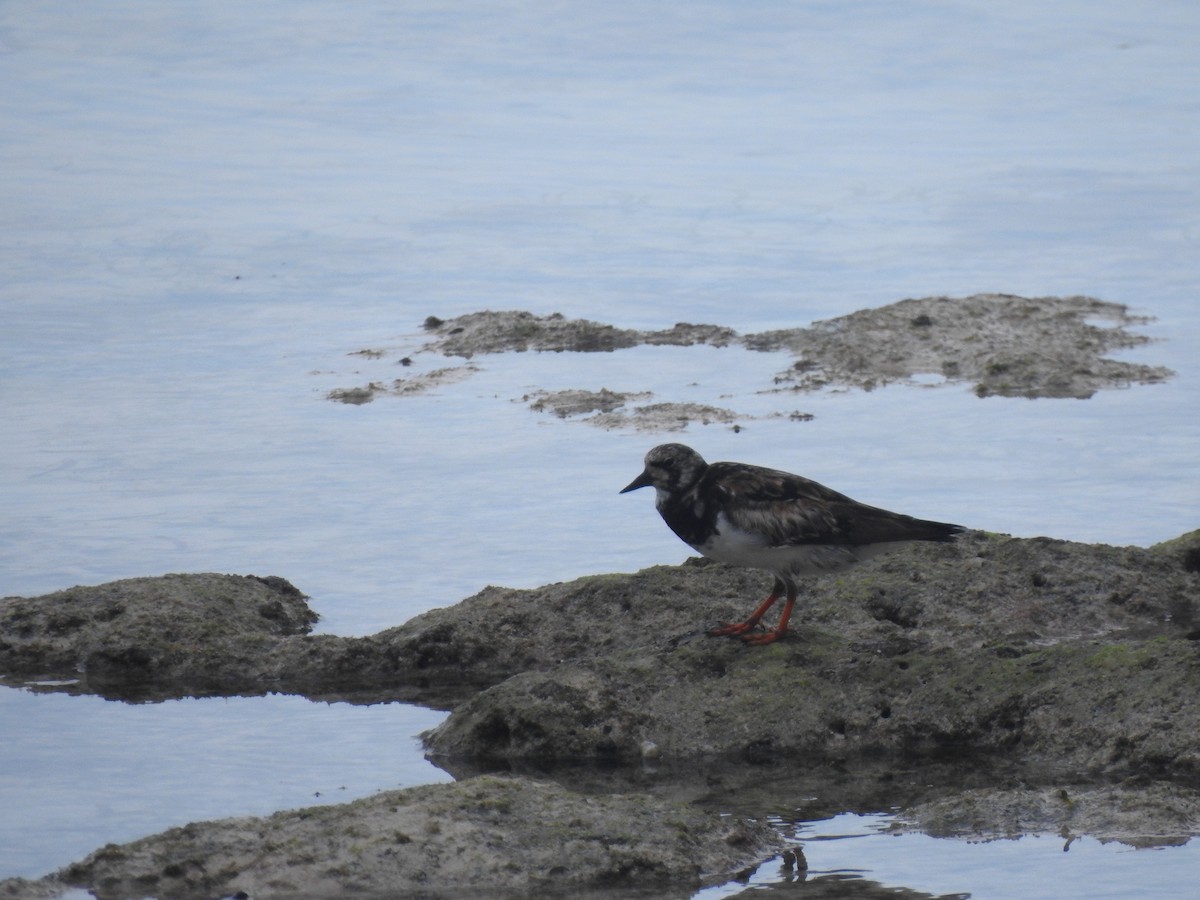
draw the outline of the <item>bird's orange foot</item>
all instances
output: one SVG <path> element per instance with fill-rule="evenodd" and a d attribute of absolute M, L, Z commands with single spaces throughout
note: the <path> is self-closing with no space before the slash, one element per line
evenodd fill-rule
<path fill-rule="evenodd" d="M 782 637 L 783 633 L 776 630 L 751 634 L 743 634 L 741 638 L 743 642 L 749 644 L 757 646 L 769 645 Z"/>
<path fill-rule="evenodd" d="M 710 636 L 738 636 L 745 635 L 758 625 L 756 621 L 747 621 L 739 623 L 727 623 L 712 629 L 706 633 Z"/>

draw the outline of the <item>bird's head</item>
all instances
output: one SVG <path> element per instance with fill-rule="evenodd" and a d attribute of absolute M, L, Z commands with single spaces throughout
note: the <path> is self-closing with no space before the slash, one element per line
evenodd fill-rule
<path fill-rule="evenodd" d="M 646 454 L 644 471 L 619 493 L 623 493 L 653 485 L 660 496 L 680 493 L 692 487 L 702 476 L 707 465 L 699 454 L 688 446 L 676 443 L 669 443 L 654 447 Z"/>

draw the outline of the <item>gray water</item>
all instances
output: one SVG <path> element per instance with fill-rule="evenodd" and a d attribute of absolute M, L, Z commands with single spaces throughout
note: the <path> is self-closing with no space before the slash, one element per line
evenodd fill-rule
<path fill-rule="evenodd" d="M 800 409 L 812 422 L 754 419 L 741 431 L 693 425 L 684 438 L 712 459 L 742 459 L 802 472 L 870 503 L 1007 533 L 1146 546 L 1196 528 L 1200 319 L 1195 297 L 1200 229 L 1200 11 L 1191 3 L 770 3 L 168 3 L 132 0 L 92 6 L 51 2 L 0 7 L 0 498 L 0 593 L 28 595 L 131 576 L 207 570 L 284 575 L 310 595 L 326 632 L 366 634 L 494 584 L 525 586 L 682 559 L 687 553 L 639 498 L 616 497 L 658 435 L 603 431 L 529 411 L 521 398 L 533 389 L 608 387 L 759 412 Z M 0 875 L 40 875 L 99 846 L 199 818 L 270 811 L 442 779 L 414 738 L 441 715 L 397 704 L 360 708 L 277 697 L 137 706 L 0 688 Z M 694 320 L 751 332 L 798 325 L 911 296 L 989 292 L 1096 295 L 1157 319 L 1139 330 L 1158 341 L 1127 356 L 1178 371 L 1168 384 L 1102 393 L 1087 401 L 977 400 L 964 385 L 780 398 L 758 393 L 789 360 L 734 348 L 640 348 L 613 354 L 521 354 L 472 360 L 482 371 L 430 394 L 351 407 L 323 400 L 326 390 L 365 383 L 421 347 L 423 318 L 510 307 L 654 329 Z M 1029 871 L 1057 896 L 1169 896 L 1190 889 L 1196 844 L 1149 852 L 1079 841 L 1064 855 L 1051 837 L 985 844 L 880 835 L 868 818 L 861 837 L 816 841 L 805 850 L 815 870 L 853 870 L 891 885 L 1001 897 Z M 380 362 L 346 355 L 369 346 L 389 352 Z M 417 354 L 413 372 L 447 363 Z"/>

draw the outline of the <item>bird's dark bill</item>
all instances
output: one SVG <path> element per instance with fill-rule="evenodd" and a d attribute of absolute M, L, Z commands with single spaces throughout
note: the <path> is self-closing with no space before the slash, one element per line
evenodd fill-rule
<path fill-rule="evenodd" d="M 645 471 L 636 478 L 628 485 L 618 493 L 624 493 L 652 485 L 652 480 L 648 471 Z"/>

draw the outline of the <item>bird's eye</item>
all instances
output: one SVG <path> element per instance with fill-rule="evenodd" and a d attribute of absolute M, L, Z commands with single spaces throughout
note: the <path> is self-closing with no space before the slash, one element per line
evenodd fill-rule
<path fill-rule="evenodd" d="M 662 468 L 667 469 L 673 468 L 676 460 L 672 457 L 668 457 L 660 463 Z"/>

